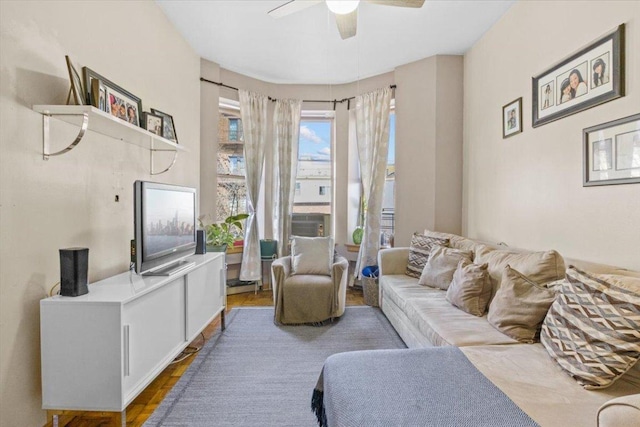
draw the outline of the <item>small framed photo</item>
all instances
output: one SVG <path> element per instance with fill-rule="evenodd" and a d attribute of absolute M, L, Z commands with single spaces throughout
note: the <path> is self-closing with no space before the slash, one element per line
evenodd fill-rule
<path fill-rule="evenodd" d="M 619 184 L 640 183 L 640 113 L 635 115 L 584 129 L 583 138 L 584 163 L 583 168 L 583 186 L 595 186 Z"/>
<path fill-rule="evenodd" d="M 163 136 L 162 135 L 164 124 L 164 117 L 148 112 L 143 112 L 142 121 L 142 126 L 150 132 L 159 136 Z"/>
<path fill-rule="evenodd" d="M 503 127 L 503 139 L 507 138 L 522 132 L 522 97 L 521 97 L 502 107 Z"/>
<path fill-rule="evenodd" d="M 163 137 L 176 143 L 178 143 L 176 130 L 172 116 L 168 114 L 152 108 L 151 111 L 154 114 L 163 118 L 163 126 L 162 137 Z"/>
<path fill-rule="evenodd" d="M 67 99 L 67 105 L 72 97 L 77 105 L 85 105 L 84 93 L 84 89 L 82 85 L 82 81 L 79 74 L 76 70 L 71 61 L 68 55 L 65 55 L 65 58 L 68 70 L 71 86 L 68 98 Z"/>
<path fill-rule="evenodd" d="M 113 116 L 132 124 L 136 126 L 141 126 L 140 117 L 142 110 L 142 104 L 141 99 L 92 70 L 87 67 L 83 67 L 86 100 L 88 104 L 100 108 L 100 98 L 101 94 L 100 87 L 104 88 L 104 110 Z M 93 83 L 97 80 L 99 83 Z M 96 84 L 98 89 L 95 89 Z"/>
<path fill-rule="evenodd" d="M 532 126 L 537 127 L 623 96 L 625 95 L 625 25 L 621 24 L 617 28 L 555 64 L 532 79 Z"/>
<path fill-rule="evenodd" d="M 107 111 L 106 96 L 106 87 L 102 84 L 100 80 L 94 78 L 91 83 L 92 83 L 91 92 L 91 101 L 93 106 L 103 111 Z"/>

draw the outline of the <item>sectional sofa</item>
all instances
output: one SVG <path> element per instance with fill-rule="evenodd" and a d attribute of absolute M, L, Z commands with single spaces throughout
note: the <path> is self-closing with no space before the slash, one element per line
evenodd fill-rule
<path fill-rule="evenodd" d="M 379 303 L 382 310 L 408 347 L 457 346 L 472 364 L 540 426 L 599 426 L 603 427 L 640 426 L 640 367 L 638 363 L 611 386 L 601 390 L 586 390 L 558 366 L 540 343 L 524 344 L 500 332 L 487 321 L 487 315 L 479 317 L 467 313 L 451 305 L 446 298 L 446 291 L 418 284 L 418 279 L 405 274 L 409 256 L 409 248 L 393 248 L 380 251 Z M 564 259 L 556 251 L 532 252 L 512 249 L 480 242 L 450 234 L 426 231 L 424 235 L 449 240 L 449 247 L 473 252 L 477 264 L 487 263 L 494 296 L 500 284 L 500 274 L 507 264 L 538 282 L 548 282 L 565 277 L 565 267 L 570 264 L 595 274 L 607 274 L 609 278 L 623 280 L 640 293 L 640 273 L 608 266 Z"/>

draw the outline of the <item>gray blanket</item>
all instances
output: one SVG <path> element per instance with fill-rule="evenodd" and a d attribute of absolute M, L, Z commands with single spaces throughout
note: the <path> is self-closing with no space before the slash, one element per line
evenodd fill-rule
<path fill-rule="evenodd" d="M 537 426 L 537 424 L 473 366 L 457 347 L 438 347 L 421 349 L 360 351 L 336 354 L 327 359 L 313 395 L 312 406 L 321 427 L 401 426 L 504 427 Z"/>

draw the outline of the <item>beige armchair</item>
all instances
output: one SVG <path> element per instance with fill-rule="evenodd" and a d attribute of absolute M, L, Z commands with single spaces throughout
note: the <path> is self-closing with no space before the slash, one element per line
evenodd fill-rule
<path fill-rule="evenodd" d="M 291 256 L 276 259 L 272 265 L 272 274 L 273 294 L 275 310 L 275 322 L 279 324 L 295 324 L 318 323 L 341 316 L 345 312 L 348 271 L 348 261 L 343 257 L 335 256 L 331 271 L 331 276 L 323 275 L 292 275 Z"/>

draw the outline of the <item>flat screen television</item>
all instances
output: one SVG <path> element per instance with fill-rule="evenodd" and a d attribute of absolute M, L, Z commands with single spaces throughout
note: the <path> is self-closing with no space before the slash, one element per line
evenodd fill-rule
<path fill-rule="evenodd" d="M 194 188 L 143 181 L 135 181 L 134 186 L 134 206 L 135 252 L 135 272 L 139 274 L 150 274 L 167 275 L 185 267 L 183 259 L 195 253 L 196 241 L 196 192 Z"/>

